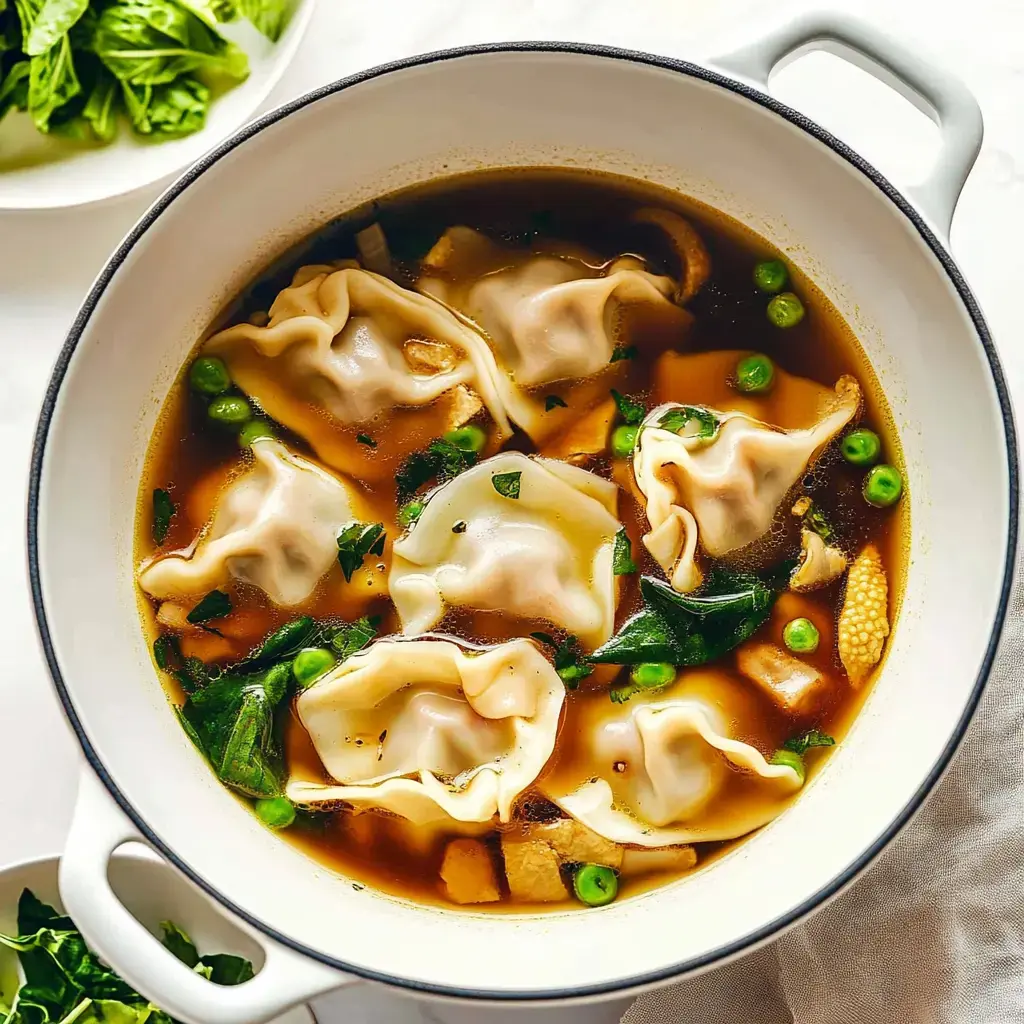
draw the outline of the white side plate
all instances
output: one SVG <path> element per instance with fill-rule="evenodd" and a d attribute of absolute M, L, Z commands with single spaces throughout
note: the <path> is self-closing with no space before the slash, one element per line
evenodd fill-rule
<path fill-rule="evenodd" d="M 83 144 L 39 134 L 27 114 L 12 113 L 0 123 L 0 210 L 38 210 L 81 206 L 127 194 L 170 178 L 238 129 L 255 114 L 294 57 L 312 16 L 316 0 L 298 0 L 288 28 L 277 43 L 270 42 L 245 21 L 223 26 L 224 34 L 240 45 L 249 56 L 250 74 L 246 80 L 212 101 L 204 130 L 180 139 L 156 142 L 135 136 L 123 121 L 116 139 L 106 146 Z"/>

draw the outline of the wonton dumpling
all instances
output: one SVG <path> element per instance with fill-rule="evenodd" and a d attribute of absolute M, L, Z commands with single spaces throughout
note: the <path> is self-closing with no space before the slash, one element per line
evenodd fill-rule
<path fill-rule="evenodd" d="M 498 394 L 499 370 L 486 342 L 436 301 L 402 288 L 385 278 L 350 265 L 333 272 L 330 267 L 314 266 L 300 269 L 293 285 L 276 296 L 266 327 L 238 324 L 211 337 L 203 351 L 222 358 L 242 390 L 255 398 L 269 415 L 307 440 L 327 464 L 348 470 L 352 459 L 366 454 L 342 428 L 367 424 L 376 417 L 400 409 L 419 409 L 444 403 L 444 414 L 429 429 L 436 434 L 467 420 L 483 403 L 503 437 L 512 431 Z"/>
<path fill-rule="evenodd" d="M 488 335 L 500 365 L 512 379 L 502 395 L 512 420 L 533 436 L 548 429 L 543 400 L 522 391 L 561 381 L 589 378 L 607 369 L 619 338 L 620 311 L 627 306 L 653 306 L 685 326 L 691 318 L 671 303 L 678 287 L 672 278 L 648 273 L 642 260 L 627 255 L 605 264 L 589 254 L 573 251 L 557 254 L 505 249 L 470 227 L 453 227 L 444 234 L 424 260 L 424 272 L 415 286 L 471 319 Z"/>
<path fill-rule="evenodd" d="M 609 638 L 613 630 L 617 588 L 612 569 L 614 539 L 621 526 L 617 518 L 617 487 L 611 482 L 564 463 L 507 452 L 488 459 L 434 491 L 414 528 L 394 544 L 389 589 L 406 635 L 425 632 L 441 621 L 448 605 L 549 621 L 578 636 L 584 645 L 594 648 Z M 494 476 L 519 472 L 519 497 L 514 499 L 500 495 L 491 481 Z"/>
<path fill-rule="evenodd" d="M 701 546 L 711 557 L 723 557 L 758 540 L 770 529 L 778 506 L 824 446 L 853 418 L 860 403 L 860 389 L 853 377 L 840 378 L 833 407 L 808 429 L 782 430 L 739 412 L 715 413 L 721 424 L 712 438 L 676 433 L 657 424 L 677 406 L 664 405 L 652 410 L 643 423 L 632 461 L 636 483 L 646 499 L 646 513 L 651 529 L 643 541 L 669 575 L 675 588 L 685 592 L 699 575 L 691 570 L 694 548 L 692 525 L 695 521 Z"/>
<path fill-rule="evenodd" d="M 387 810 L 418 824 L 431 825 L 450 819 L 467 822 L 509 821 L 514 801 L 539 775 L 554 747 L 565 688 L 554 669 L 533 642 L 521 638 L 478 652 L 441 639 L 382 640 L 351 657 L 298 696 L 296 708 L 328 773 L 338 786 L 292 778 L 286 788 L 290 799 L 307 807 L 344 802 L 359 810 Z"/>
<path fill-rule="evenodd" d="M 546 776 L 540 787 L 545 796 L 593 831 L 613 842 L 653 847 L 737 838 L 768 822 L 784 808 L 786 798 L 799 789 L 803 782 L 791 766 L 771 765 L 756 748 L 729 737 L 728 719 L 711 701 L 677 687 L 649 698 L 639 694 L 620 706 L 606 701 L 590 701 L 573 724 L 579 731 L 575 750 Z M 739 776 L 746 792 L 736 791 L 731 784 Z"/>
<path fill-rule="evenodd" d="M 212 522 L 185 552 L 163 555 L 149 562 L 139 574 L 139 585 L 148 595 L 164 601 L 200 595 L 235 580 L 260 587 L 275 604 L 286 607 L 300 604 L 310 596 L 321 578 L 335 563 L 338 552 L 336 538 L 343 526 L 359 518 L 357 504 L 360 500 L 355 489 L 311 462 L 296 455 L 278 440 L 263 438 L 251 444 L 254 466 L 227 486 L 220 497 Z"/>

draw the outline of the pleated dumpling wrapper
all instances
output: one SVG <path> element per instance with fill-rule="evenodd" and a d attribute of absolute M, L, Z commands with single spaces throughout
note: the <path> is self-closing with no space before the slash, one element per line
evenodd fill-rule
<path fill-rule="evenodd" d="M 469 420 L 486 407 L 500 439 L 512 432 L 498 392 L 499 369 L 484 338 L 432 299 L 403 288 L 381 276 L 348 264 L 340 269 L 323 266 L 303 267 L 273 302 L 266 327 L 239 323 L 209 338 L 203 353 L 221 358 L 242 390 L 256 399 L 267 414 L 308 441 L 324 462 L 364 480 L 394 474 L 394 461 L 422 442 L 422 436 L 436 436 Z M 373 446 L 358 442 L 357 433 L 372 436 Z"/>
<path fill-rule="evenodd" d="M 289 450 L 282 442 L 267 437 L 252 442 L 252 466 L 228 484 L 221 493 L 212 520 L 185 551 L 158 556 L 143 566 L 137 579 L 144 592 L 160 600 L 177 600 L 201 595 L 235 581 L 257 586 L 278 606 L 289 607 L 301 604 L 310 597 L 322 577 L 337 562 L 337 535 L 346 524 L 366 517 L 360 492 L 353 486 Z"/>
<path fill-rule="evenodd" d="M 565 689 L 553 667 L 531 640 L 517 639 L 486 649 L 468 648 L 442 638 L 423 638 L 412 640 L 382 640 L 343 662 L 298 697 L 296 709 L 328 774 L 337 785 L 293 777 L 286 786 L 289 798 L 298 804 L 313 807 L 345 803 L 358 810 L 385 810 L 422 826 L 448 821 L 479 823 L 510 820 L 514 801 L 536 779 L 553 751 Z"/>
<path fill-rule="evenodd" d="M 617 485 L 574 466 L 508 451 L 486 460 L 434 491 L 415 525 L 394 544 L 388 588 L 407 636 L 429 631 L 443 618 L 448 607 L 501 612 L 528 620 L 552 623 L 579 637 L 584 645 L 593 649 L 609 638 L 613 630 L 618 588 L 612 564 L 615 538 L 622 527 L 617 518 Z"/>
<path fill-rule="evenodd" d="M 731 737 L 730 719 L 708 695 L 678 683 L 657 694 L 638 694 L 622 705 L 604 699 L 585 701 L 568 724 L 576 738 L 541 784 L 541 791 L 565 812 L 605 838 L 618 843 L 652 847 L 737 838 L 768 822 L 785 808 L 787 798 L 800 789 L 803 780 L 791 766 L 770 764 L 755 747 Z"/>
<path fill-rule="evenodd" d="M 664 404 L 649 413 L 641 427 L 633 457 L 634 478 L 644 497 L 650 529 L 642 541 L 669 576 L 674 588 L 683 593 L 694 589 L 702 579 L 696 565 L 697 546 L 714 558 L 725 557 L 761 539 L 771 528 L 781 502 L 796 485 L 826 445 L 855 417 L 862 398 L 858 383 L 846 375 L 837 382 L 833 396 L 818 421 L 808 428 L 784 430 L 739 411 L 722 412 L 704 407 Z"/>
<path fill-rule="evenodd" d="M 680 337 L 692 318 L 672 302 L 681 290 L 674 278 L 650 273 L 641 259 L 628 255 L 606 262 L 579 248 L 551 247 L 547 252 L 505 248 L 474 229 L 458 226 L 448 229 L 426 257 L 416 287 L 471 319 L 487 335 L 500 365 L 507 375 L 503 398 L 511 419 L 537 441 L 567 423 L 598 396 L 592 389 L 569 389 L 562 397 L 570 407 L 561 413 L 545 406 L 545 394 L 535 390 L 559 381 L 580 381 L 610 370 L 617 345 L 629 344 L 622 331 L 622 311 L 644 307 L 677 326 Z M 600 397 L 607 396 L 607 382 Z"/>

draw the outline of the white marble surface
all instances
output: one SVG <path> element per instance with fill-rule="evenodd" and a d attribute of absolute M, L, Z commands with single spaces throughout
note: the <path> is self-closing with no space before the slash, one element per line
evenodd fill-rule
<path fill-rule="evenodd" d="M 0 570 L 4 583 L 0 638 L 5 663 L 0 678 L 0 732 L 5 769 L 0 799 L 0 866 L 60 849 L 69 820 L 78 765 L 77 750 L 55 700 L 36 645 L 24 569 L 25 480 L 36 414 L 51 366 L 78 305 L 109 252 L 156 195 L 152 192 L 81 212 L 0 216 L 0 430 L 9 478 L 0 498 Z M 1020 240 L 1024 232 L 1024 7 L 1019 0 L 976 0 L 967 7 L 947 0 L 849 0 L 843 7 L 893 32 L 958 72 L 979 97 L 986 120 L 986 143 L 954 221 L 951 246 L 989 319 L 1015 394 L 1024 386 L 1024 317 L 1020 297 Z M 675 0 L 433 0 L 429 2 L 323 0 L 301 54 L 275 95 L 275 103 L 358 69 L 412 53 L 473 42 L 552 38 L 600 42 L 697 59 L 725 48 L 735 29 L 764 19 L 766 5 L 748 0 Z M 815 54 L 781 72 L 771 90 L 847 140 L 900 186 L 912 182 L 933 152 L 934 132 L 926 120 L 882 87 L 832 58 Z M 354 992 L 332 1004 L 332 1016 L 356 1023 L 431 1019 L 377 991 Z M 772 14 L 779 15 L 813 6 L 802 0 L 773 0 Z"/>

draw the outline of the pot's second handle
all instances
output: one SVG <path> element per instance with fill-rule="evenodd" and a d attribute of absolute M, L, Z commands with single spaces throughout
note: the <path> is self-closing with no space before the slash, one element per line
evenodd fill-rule
<path fill-rule="evenodd" d="M 84 767 L 70 834 L 59 872 L 59 888 L 66 912 L 76 923 L 90 947 L 106 960 L 128 983 L 173 1017 L 194 1024 L 257 1024 L 277 1016 L 292 1007 L 355 980 L 350 977 L 246 930 L 263 947 L 264 964 L 252 980 L 232 987 L 218 986 L 190 970 L 163 946 L 121 903 L 108 881 L 108 863 L 113 852 L 126 841 L 143 841 L 135 827 L 114 803 L 92 771 Z"/>
<path fill-rule="evenodd" d="M 901 43 L 861 21 L 837 11 L 821 11 L 801 15 L 759 39 L 709 61 L 714 67 L 745 78 L 766 92 L 771 71 L 810 50 L 828 50 L 850 61 L 891 87 L 912 102 L 939 127 L 942 145 L 934 167 L 924 181 L 905 191 L 941 236 L 947 237 L 958 197 L 980 151 L 983 134 L 981 109 L 972 93 L 958 78 L 919 57 Z"/>

